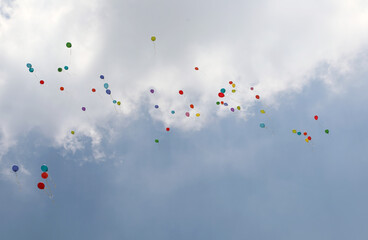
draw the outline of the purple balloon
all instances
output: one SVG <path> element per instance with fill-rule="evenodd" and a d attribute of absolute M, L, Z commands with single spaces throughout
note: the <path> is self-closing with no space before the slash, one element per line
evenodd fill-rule
<path fill-rule="evenodd" d="M 235 109 L 233 108 L 230 109 L 233 113 Z"/>
<path fill-rule="evenodd" d="M 154 89 L 151 89 L 150 92 L 153 93 L 154 93 Z"/>
<path fill-rule="evenodd" d="M 188 117 L 191 115 L 189 114 L 191 113 L 187 112 L 184 114 Z"/>
<path fill-rule="evenodd" d="M 82 111 L 86 111 L 86 108 L 84 107 L 82 107 Z"/>

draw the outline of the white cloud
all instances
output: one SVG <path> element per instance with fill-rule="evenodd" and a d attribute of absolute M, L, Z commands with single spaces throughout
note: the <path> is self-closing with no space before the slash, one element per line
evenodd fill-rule
<path fill-rule="evenodd" d="M 255 101 L 254 94 L 247 89 L 253 85 L 266 105 L 282 104 L 274 100 L 283 92 L 299 92 L 322 63 L 346 73 L 349 69 L 346 59 L 352 59 L 366 44 L 368 37 L 368 4 L 362 1 L 339 0 L 305 1 L 233 1 L 229 2 L 187 1 L 180 2 L 164 1 L 67 1 L 21 0 L 11 5 L 10 19 L 3 19 L 0 28 L 1 51 L 0 86 L 0 110 L 2 117 L 0 121 L 3 131 L 1 150 L 5 152 L 19 136 L 35 128 L 41 129 L 43 135 L 68 150 L 75 151 L 83 149 L 83 143 L 75 136 L 70 135 L 71 129 L 91 139 L 95 159 L 104 159 L 104 153 L 98 146 L 103 136 L 102 131 L 114 133 L 111 122 L 122 122 L 126 124 L 142 116 L 147 109 L 154 120 L 164 122 L 164 126 L 193 130 L 197 130 L 215 118 L 227 115 L 229 111 L 218 111 L 216 104 L 218 90 L 224 86 L 229 90 L 228 80 L 234 81 L 239 91 L 229 101 L 241 105 L 244 110 Z M 110 99 L 104 92 L 103 82 L 97 76 L 104 74 L 115 99 L 122 101 L 122 106 L 116 110 Z M 30 74 L 25 66 L 28 61 L 34 65 L 36 75 Z M 190 111 L 192 118 L 186 118 L 184 114 L 189 108 L 188 104 L 195 104 L 195 109 Z M 69 72 L 58 73 L 56 69 L 70 64 Z M 73 44 L 71 55 L 65 45 L 68 40 Z M 151 35 L 158 36 L 154 46 L 150 39 Z M 333 85 L 333 79 L 325 77 L 326 83 Z M 153 95 L 148 92 L 151 87 L 157 91 Z M 181 97 L 177 92 L 184 89 L 185 95 Z M 37 82 L 42 79 L 47 83 L 42 86 Z M 65 86 L 65 93 L 58 90 L 60 86 Z M 92 87 L 97 88 L 97 93 L 90 92 Z M 198 112 L 202 114 L 200 118 L 193 117 Z M 159 109 L 153 109 L 155 104 L 161 105 Z M 175 115 L 169 114 L 172 109 L 176 111 Z M 86 112 L 81 111 L 82 106 L 87 108 Z M 199 71 L 194 70 L 195 65 L 199 67 Z"/>

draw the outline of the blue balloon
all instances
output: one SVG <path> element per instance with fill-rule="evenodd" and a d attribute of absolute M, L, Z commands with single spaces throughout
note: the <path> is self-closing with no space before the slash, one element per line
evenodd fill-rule
<path fill-rule="evenodd" d="M 117 101 L 115 100 L 113 100 L 113 102 L 115 105 Z"/>
<path fill-rule="evenodd" d="M 264 123 L 260 123 L 260 127 L 263 128 L 265 128 L 265 124 Z"/>
<path fill-rule="evenodd" d="M 160 107 L 157 105 L 155 105 L 155 108 L 158 109 Z"/>
<path fill-rule="evenodd" d="M 16 165 L 13 165 L 12 168 L 13 172 L 17 172 L 19 169 L 20 168 Z"/>
<path fill-rule="evenodd" d="M 109 86 L 108 83 L 105 83 L 104 86 L 105 89 L 108 89 Z"/>
<path fill-rule="evenodd" d="M 47 172 L 48 170 L 48 168 L 44 163 L 41 167 L 42 172 Z"/>
<path fill-rule="evenodd" d="M 30 63 L 28 63 L 26 64 L 27 68 L 31 68 L 32 66 L 32 64 Z"/>
<path fill-rule="evenodd" d="M 34 72 L 34 70 L 31 66 L 31 68 L 29 68 L 29 72 L 32 72 L 30 73 Z"/>
<path fill-rule="evenodd" d="M 228 103 L 224 103 L 224 106 L 228 106 Z"/>
<path fill-rule="evenodd" d="M 111 90 L 107 89 L 106 92 L 109 96 L 111 94 Z"/>
<path fill-rule="evenodd" d="M 175 114 L 175 111 L 173 110 L 170 112 L 173 114 Z"/>
<path fill-rule="evenodd" d="M 224 89 L 223 87 L 220 91 L 223 93 L 227 92 L 226 91 L 225 87 Z"/>
<path fill-rule="evenodd" d="M 68 66 L 64 66 L 64 69 L 67 70 L 70 68 Z"/>
<path fill-rule="evenodd" d="M 104 75 L 100 75 L 100 79 L 104 79 Z"/>

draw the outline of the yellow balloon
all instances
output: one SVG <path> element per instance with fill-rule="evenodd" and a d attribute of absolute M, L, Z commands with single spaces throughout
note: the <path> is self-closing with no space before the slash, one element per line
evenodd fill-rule
<path fill-rule="evenodd" d="M 234 93 L 237 91 L 234 89 L 231 91 Z"/>
<path fill-rule="evenodd" d="M 234 84 L 232 84 L 232 86 L 234 89 L 236 85 Z"/>
<path fill-rule="evenodd" d="M 263 114 L 265 114 L 265 110 L 264 111 L 263 109 L 259 111 Z"/>
<path fill-rule="evenodd" d="M 119 101 L 118 100 L 117 105 L 121 105 L 121 102 Z"/>
<path fill-rule="evenodd" d="M 309 142 L 309 139 L 307 138 L 304 140 L 307 142 Z"/>
<path fill-rule="evenodd" d="M 154 41 L 152 42 L 156 41 L 156 37 L 154 36 L 152 36 L 151 39 L 151 41 Z"/>
<path fill-rule="evenodd" d="M 297 132 L 294 128 L 292 131 L 293 133 L 297 133 Z"/>
<path fill-rule="evenodd" d="M 197 113 L 196 116 L 199 117 L 200 115 L 200 113 Z"/>
<path fill-rule="evenodd" d="M 240 110 L 242 108 L 239 106 L 237 106 L 237 109 Z"/>
<path fill-rule="evenodd" d="M 74 131 L 70 131 L 72 132 L 70 133 L 74 135 L 76 133 Z"/>

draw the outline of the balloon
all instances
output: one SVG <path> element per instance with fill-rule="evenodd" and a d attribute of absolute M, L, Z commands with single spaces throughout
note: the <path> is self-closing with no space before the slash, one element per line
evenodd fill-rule
<path fill-rule="evenodd" d="M 254 90 L 254 88 L 252 87 L 250 87 L 250 90 Z"/>
<path fill-rule="evenodd" d="M 31 66 L 31 68 L 29 68 L 29 72 L 32 72 L 30 73 L 34 72 L 34 70 Z"/>
<path fill-rule="evenodd" d="M 241 110 L 241 107 L 239 106 L 236 107 L 238 108 L 236 109 Z"/>
<path fill-rule="evenodd" d="M 265 128 L 265 124 L 264 123 L 260 123 L 260 127 L 263 128 Z"/>
<path fill-rule="evenodd" d="M 64 69 L 67 70 L 70 68 L 68 66 L 64 66 Z"/>
<path fill-rule="evenodd" d="M 307 142 L 309 142 L 309 139 L 307 138 L 304 140 Z"/>
<path fill-rule="evenodd" d="M 314 117 L 315 120 L 318 120 L 318 116 L 316 114 Z"/>
<path fill-rule="evenodd" d="M 152 36 L 151 39 L 151 41 L 154 41 L 152 42 L 156 41 L 156 37 L 154 36 Z"/>
<path fill-rule="evenodd" d="M 197 67 L 195 67 L 195 70 L 199 70 L 199 68 Z"/>
<path fill-rule="evenodd" d="M 306 136 L 307 134 L 307 132 L 302 133 Z"/>
<path fill-rule="evenodd" d="M 150 92 L 153 93 L 154 93 L 154 89 L 151 89 Z"/>
<path fill-rule="evenodd" d="M 41 176 L 43 179 L 47 179 L 48 177 L 48 173 L 47 172 L 43 172 L 41 175 Z"/>
<path fill-rule="evenodd" d="M 221 98 L 223 98 L 225 96 L 224 93 L 221 92 L 217 95 Z"/>
<path fill-rule="evenodd" d="M 228 103 L 225 103 L 222 105 L 227 106 L 228 106 Z"/>
<path fill-rule="evenodd" d="M 28 63 L 26 64 L 27 68 L 31 68 L 32 66 L 32 64 L 30 63 Z"/>
<path fill-rule="evenodd" d="M 96 92 L 96 89 L 94 88 L 92 88 L 92 92 Z"/>
<path fill-rule="evenodd" d="M 233 112 L 236 110 L 233 108 L 229 109 Z"/>
<path fill-rule="evenodd" d="M 64 87 L 60 87 L 60 90 L 63 91 L 64 91 Z"/>
<path fill-rule="evenodd" d="M 117 105 L 119 105 L 120 107 L 121 103 L 120 100 L 119 102 L 118 100 Z"/>
<path fill-rule="evenodd" d="M 256 99 L 260 99 L 260 96 L 258 95 L 255 96 Z"/>
<path fill-rule="evenodd" d="M 159 140 L 157 139 L 155 139 L 155 143 L 159 143 Z"/>
<path fill-rule="evenodd" d="M 218 105 L 220 105 L 220 102 L 218 101 L 215 103 Z"/>
<path fill-rule="evenodd" d="M 41 190 L 45 188 L 45 184 L 41 182 L 40 181 L 37 185 L 40 190 L 41 188 Z"/>
<path fill-rule="evenodd" d="M 113 100 L 113 104 L 116 104 L 118 102 L 115 100 Z"/>
<path fill-rule="evenodd" d="M 196 117 L 199 117 L 200 115 L 200 113 L 198 113 L 197 112 Z"/>
<path fill-rule="evenodd" d="M 179 94 L 182 95 L 183 95 L 183 91 L 181 90 L 179 90 Z"/>
<path fill-rule="evenodd" d="M 236 85 L 233 83 L 232 86 L 234 89 Z"/>
<path fill-rule="evenodd" d="M 225 93 L 226 91 L 225 87 L 224 89 L 223 87 L 220 91 L 221 93 Z"/>
<path fill-rule="evenodd" d="M 329 134 L 329 129 L 326 129 L 325 132 L 327 134 Z"/>
<path fill-rule="evenodd" d="M 301 135 L 301 132 L 297 132 L 297 135 Z"/>
<path fill-rule="evenodd" d="M 100 79 L 104 79 L 104 75 L 100 75 Z"/>
<path fill-rule="evenodd" d="M 309 137 L 306 139 L 311 140 L 312 139 L 311 136 L 307 136 Z"/>
<path fill-rule="evenodd" d="M 221 102 L 222 106 L 224 103 L 222 100 Z"/>
<path fill-rule="evenodd" d="M 231 81 L 229 81 L 229 84 L 232 85 L 234 83 Z"/>
<path fill-rule="evenodd" d="M 173 114 L 175 114 L 175 111 L 173 110 L 170 112 Z"/>
<path fill-rule="evenodd" d="M 82 107 L 82 111 L 86 111 L 86 108 L 84 107 Z"/>
<path fill-rule="evenodd" d="M 263 109 L 259 111 L 263 114 L 265 114 L 265 110 L 264 111 Z"/>
<path fill-rule="evenodd" d="M 294 129 L 291 131 L 294 133 L 298 132 Z"/>
<path fill-rule="evenodd" d="M 48 170 L 48 168 L 44 163 L 41 167 L 42 172 L 47 172 Z"/>
<path fill-rule="evenodd" d="M 193 104 L 192 104 L 190 104 L 190 108 L 192 108 L 193 110 L 194 106 Z"/>
<path fill-rule="evenodd" d="M 160 107 L 157 105 L 154 106 L 156 109 Z"/>
<path fill-rule="evenodd" d="M 190 114 L 191 113 L 187 112 L 184 114 L 188 117 L 190 117 Z"/>
<path fill-rule="evenodd" d="M 71 48 L 72 46 L 73 45 L 69 42 L 67 42 L 66 45 L 67 48 Z"/>
<path fill-rule="evenodd" d="M 75 133 L 75 131 L 71 131 L 71 134 L 74 135 Z"/>
<path fill-rule="evenodd" d="M 40 80 L 40 84 L 43 85 L 44 83 L 44 81 L 42 80 Z"/>
<path fill-rule="evenodd" d="M 62 72 L 62 68 L 58 68 L 58 70 L 57 68 L 58 72 Z"/>
<path fill-rule="evenodd" d="M 166 131 L 170 131 L 170 127 L 169 129 L 167 126 Z"/>
<path fill-rule="evenodd" d="M 106 92 L 109 96 L 111 94 L 111 90 L 107 89 Z"/>
<path fill-rule="evenodd" d="M 20 168 L 16 165 L 13 165 L 12 168 L 13 172 L 17 172 L 19 169 Z"/>
<path fill-rule="evenodd" d="M 232 93 L 235 93 L 237 91 L 234 89 L 233 88 Z"/>
<path fill-rule="evenodd" d="M 109 85 L 108 83 L 105 83 L 104 86 L 105 89 L 108 89 Z"/>

